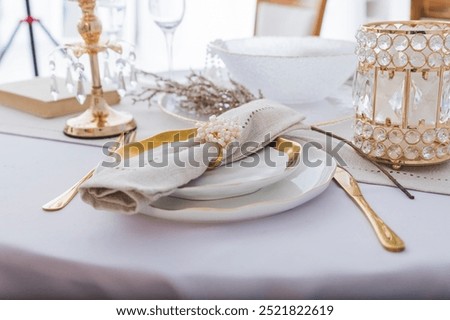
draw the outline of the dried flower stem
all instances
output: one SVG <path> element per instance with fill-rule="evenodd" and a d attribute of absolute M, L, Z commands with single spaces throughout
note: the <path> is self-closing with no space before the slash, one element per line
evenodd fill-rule
<path fill-rule="evenodd" d="M 239 106 L 250 101 L 257 99 L 249 90 L 242 85 L 230 79 L 230 88 L 225 88 L 218 85 L 206 77 L 198 73 L 192 71 L 186 78 L 186 82 L 182 83 L 169 79 L 167 79 L 155 74 L 141 71 L 143 75 L 154 79 L 155 83 L 153 87 L 144 88 L 144 91 L 140 93 L 133 98 L 133 103 L 144 101 L 150 103 L 153 98 L 160 94 L 173 94 L 179 97 L 180 107 L 204 115 L 218 115 L 228 110 Z M 262 98 L 261 93 L 258 98 Z"/>
<path fill-rule="evenodd" d="M 353 148 L 360 156 L 369 161 L 375 166 L 384 174 L 410 199 L 414 199 L 415 197 L 402 185 L 382 166 L 378 163 L 371 159 L 359 149 L 350 141 L 342 137 L 331 132 L 326 131 L 314 126 L 310 126 L 312 130 L 342 141 Z"/>

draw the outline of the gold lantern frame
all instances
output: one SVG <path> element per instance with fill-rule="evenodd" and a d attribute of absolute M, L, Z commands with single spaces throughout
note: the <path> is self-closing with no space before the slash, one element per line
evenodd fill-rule
<path fill-rule="evenodd" d="M 354 81 L 354 102 L 356 109 L 354 144 L 374 160 L 384 163 L 392 164 L 394 168 L 399 168 L 403 165 L 412 166 L 419 166 L 439 163 L 450 159 L 450 110 L 447 118 L 443 120 L 444 106 L 450 108 L 450 88 L 445 88 L 449 95 L 444 94 L 444 84 L 450 85 L 450 23 L 442 21 L 424 21 L 390 21 L 370 23 L 361 27 L 357 34 L 358 45 L 356 51 L 359 61 Z M 437 90 L 437 104 L 434 109 L 436 113 L 434 123 L 428 123 L 423 119 L 419 119 L 418 123 L 411 123 L 408 118 L 409 110 L 411 106 L 412 75 L 419 74 L 426 82 L 431 73 L 436 73 L 439 80 Z M 379 82 L 379 76 L 387 77 L 392 80 L 396 74 L 400 72 L 404 74 L 401 103 L 401 112 L 400 121 L 393 121 L 388 117 L 377 119 L 378 111 L 377 99 Z M 368 86 L 372 87 L 365 91 L 365 110 L 358 109 L 361 105 L 361 91 Z M 442 101 L 444 95 L 447 101 Z M 361 81 L 358 76 L 365 79 Z"/>

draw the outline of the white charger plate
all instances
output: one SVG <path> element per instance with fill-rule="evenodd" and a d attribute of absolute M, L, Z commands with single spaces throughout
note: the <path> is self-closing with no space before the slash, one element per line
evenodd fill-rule
<path fill-rule="evenodd" d="M 248 195 L 226 199 L 206 201 L 197 201 L 168 197 L 161 198 L 141 213 L 154 217 L 171 220 L 191 222 L 222 222 L 237 221 L 264 217 L 280 213 L 298 206 L 321 194 L 328 186 L 334 174 L 336 167 L 336 161 L 320 149 L 310 149 L 307 156 L 309 164 L 319 161 L 315 166 L 306 165 L 306 155 L 302 155 L 300 162 L 303 163 L 291 180 L 286 179 L 261 189 L 258 191 Z"/>
<path fill-rule="evenodd" d="M 245 195 L 255 192 L 260 189 L 287 178 L 298 170 L 300 162 L 292 166 L 288 166 L 289 159 L 288 155 L 279 151 L 272 147 L 267 147 L 255 154 L 247 157 L 240 161 L 231 163 L 230 166 L 222 166 L 211 171 L 208 171 L 200 177 L 192 181 L 185 186 L 178 189 L 170 196 L 190 200 L 216 200 Z"/>

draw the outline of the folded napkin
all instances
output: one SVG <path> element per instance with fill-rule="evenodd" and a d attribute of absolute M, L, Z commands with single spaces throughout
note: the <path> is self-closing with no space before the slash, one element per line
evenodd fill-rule
<path fill-rule="evenodd" d="M 132 214 L 141 212 L 162 196 L 169 195 L 178 188 L 199 177 L 209 168 L 209 158 L 205 160 L 205 154 L 218 157 L 218 148 L 210 148 L 213 141 L 215 147 L 219 144 L 223 146 L 224 153 L 222 164 L 237 161 L 261 149 L 279 136 L 304 127 L 302 123 L 304 117 L 296 111 L 272 101 L 263 99 L 251 102 L 226 112 L 199 127 L 197 137 L 185 143 L 181 149 L 167 153 L 164 145 L 152 150 L 151 159 L 144 161 L 135 157 L 126 166 L 124 160 L 120 165 L 112 167 L 101 164 L 97 167 L 92 178 L 79 187 L 82 199 L 89 204 L 98 209 L 103 209 Z M 236 148 L 226 148 L 237 144 L 242 147 Z M 161 163 L 162 159 L 167 159 L 163 165 L 154 165 Z M 218 135 L 213 134 L 215 130 L 222 133 Z M 224 126 L 229 129 L 224 131 Z M 227 145 L 230 141 L 234 142 Z"/>

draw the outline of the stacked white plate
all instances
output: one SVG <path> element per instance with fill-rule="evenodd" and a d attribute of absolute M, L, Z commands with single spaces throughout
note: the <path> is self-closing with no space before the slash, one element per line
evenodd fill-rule
<path fill-rule="evenodd" d="M 230 166 L 223 166 L 208 172 L 199 178 L 180 188 L 170 196 L 162 198 L 153 204 L 145 214 L 155 217 L 172 220 L 206 222 L 218 222 L 242 220 L 263 217 L 286 211 L 298 206 L 322 193 L 328 186 L 333 176 L 336 166 L 335 161 L 323 151 L 318 149 L 310 149 L 307 154 L 302 155 L 299 162 L 288 166 L 288 156 L 271 147 L 267 147 L 256 154 L 234 163 Z"/>

